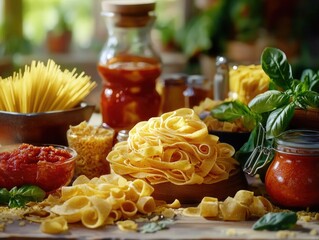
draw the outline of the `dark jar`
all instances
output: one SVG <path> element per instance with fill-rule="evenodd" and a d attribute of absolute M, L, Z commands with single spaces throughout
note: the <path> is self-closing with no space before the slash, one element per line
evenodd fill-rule
<path fill-rule="evenodd" d="M 106 21 L 108 38 L 101 53 L 98 66 L 98 70 L 103 82 L 103 87 L 101 95 L 101 111 L 103 124 L 111 127 L 117 131 L 124 129 L 130 130 L 137 123 L 159 115 L 161 100 L 160 94 L 156 91 L 156 82 L 161 73 L 161 64 L 160 60 L 156 55 L 151 46 L 150 33 L 155 17 L 154 13 L 155 1 L 143 1 L 143 3 L 131 3 L 116 1 L 102 1 L 103 15 Z"/>
<path fill-rule="evenodd" d="M 265 184 L 266 190 L 273 202 L 283 207 L 302 208 L 317 208 L 319 205 L 319 132 L 311 130 L 290 130 L 283 133 L 276 138 L 274 146 L 275 153 L 274 158 L 269 167 L 266 173 L 265 180 Z"/>

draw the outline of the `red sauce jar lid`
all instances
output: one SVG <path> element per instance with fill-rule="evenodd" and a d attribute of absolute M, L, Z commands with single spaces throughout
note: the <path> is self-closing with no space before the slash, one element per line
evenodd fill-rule
<path fill-rule="evenodd" d="M 298 130 L 289 130 L 284 132 L 277 137 L 276 136 L 275 143 L 275 150 L 279 152 L 289 153 L 293 154 L 314 155 L 319 155 L 319 131 L 311 130 L 307 130 L 299 129 L 301 130 L 296 129 Z"/>

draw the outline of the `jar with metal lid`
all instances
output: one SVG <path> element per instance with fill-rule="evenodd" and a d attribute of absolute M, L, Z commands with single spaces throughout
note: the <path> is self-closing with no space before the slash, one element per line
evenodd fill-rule
<path fill-rule="evenodd" d="M 162 77 L 162 111 L 163 113 L 175 110 L 181 108 L 185 107 L 185 102 L 183 92 L 185 91 L 186 87 L 186 83 L 187 75 L 182 73 L 177 73 L 175 74 L 168 74 Z"/>
<path fill-rule="evenodd" d="M 229 71 L 228 62 L 226 58 L 222 56 L 218 56 L 216 59 L 216 73 L 214 77 L 214 82 L 213 86 L 214 90 L 214 100 L 224 100 L 228 98 L 229 92 Z"/>
<path fill-rule="evenodd" d="M 200 104 L 200 102 L 205 100 L 205 98 L 212 98 L 213 93 L 213 89 L 211 85 L 205 77 L 201 75 L 189 75 L 187 79 L 187 87 L 185 91 L 184 92 L 185 103 L 185 107 L 192 108 Z"/>
<path fill-rule="evenodd" d="M 150 31 L 153 25 L 155 18 L 154 10 L 155 8 L 155 1 L 147 0 L 136 2 L 108 0 L 102 2 L 102 14 L 105 19 L 107 28 L 108 38 L 101 52 L 98 67 L 98 71 L 102 79 L 103 85 L 101 96 L 101 110 L 103 123 L 118 131 L 122 129 L 131 129 L 136 123 L 159 115 L 161 100 L 160 96 L 156 90 L 156 82 L 161 73 L 161 62 L 159 58 L 153 50 L 150 39 Z"/>
<path fill-rule="evenodd" d="M 272 161 L 267 169 L 264 182 L 266 190 L 273 202 L 280 206 L 298 208 L 319 207 L 319 131 L 299 129 L 285 131 L 274 139 L 273 147 L 260 147 L 256 158 L 250 161 L 250 170 L 256 170 L 256 163 L 260 162 L 263 155 L 266 156 L 267 162 Z"/>
<path fill-rule="evenodd" d="M 265 182 L 266 191 L 274 202 L 281 206 L 288 207 L 301 207 L 305 208 L 310 207 L 319 207 L 319 132 L 310 130 L 289 130 L 276 138 L 274 147 L 275 153 L 274 158 L 266 173 Z"/>

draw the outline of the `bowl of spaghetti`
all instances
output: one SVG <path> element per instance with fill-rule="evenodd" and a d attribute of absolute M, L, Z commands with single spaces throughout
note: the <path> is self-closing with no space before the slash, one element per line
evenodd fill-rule
<path fill-rule="evenodd" d="M 25 142 L 30 143 L 67 144 L 66 132 L 70 125 L 76 125 L 83 121 L 88 121 L 93 113 L 95 106 L 84 103 L 84 100 L 96 86 L 95 82 L 91 81 L 90 77 L 83 73 L 77 74 L 75 68 L 71 71 L 67 70 L 63 70 L 51 59 L 46 63 L 33 61 L 30 66 L 25 66 L 24 70 L 20 69 L 18 72 L 7 78 L 0 78 L 0 145 Z"/>

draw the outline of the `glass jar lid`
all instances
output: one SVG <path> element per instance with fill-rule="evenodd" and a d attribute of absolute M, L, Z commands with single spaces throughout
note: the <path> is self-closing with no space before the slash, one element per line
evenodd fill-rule
<path fill-rule="evenodd" d="M 276 137 L 274 146 L 276 151 L 280 152 L 296 154 L 308 154 L 306 155 L 312 154 L 319 155 L 319 131 L 311 130 L 295 129 L 297 130 L 289 130 L 284 132 L 278 136 Z"/>

